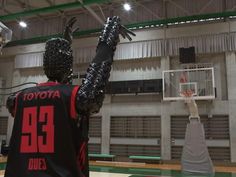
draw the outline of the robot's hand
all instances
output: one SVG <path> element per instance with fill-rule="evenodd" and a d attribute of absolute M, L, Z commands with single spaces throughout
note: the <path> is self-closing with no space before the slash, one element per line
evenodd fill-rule
<path fill-rule="evenodd" d="M 127 37 L 130 42 L 132 39 L 130 36 L 131 35 L 135 36 L 137 35 L 130 30 L 125 27 L 126 26 L 120 25 L 120 33 L 124 39 L 125 38 Z"/>
<path fill-rule="evenodd" d="M 122 25 L 121 26 L 121 21 L 119 17 L 118 16 L 114 16 L 113 18 L 109 17 L 104 25 L 104 27 L 99 38 L 99 40 L 98 45 L 102 43 L 105 43 L 114 50 L 116 49 L 116 46 L 119 41 L 119 34 L 121 34 L 123 38 L 127 38 L 131 41 L 132 39 L 130 35 L 136 36 L 135 35 L 133 32 Z"/>
<path fill-rule="evenodd" d="M 65 37 L 63 38 L 67 40 L 71 43 L 72 43 L 73 35 L 73 33 L 79 30 L 79 27 L 77 27 L 74 29 L 72 29 L 73 26 L 77 20 L 76 17 L 73 17 L 67 22 L 63 36 Z"/>

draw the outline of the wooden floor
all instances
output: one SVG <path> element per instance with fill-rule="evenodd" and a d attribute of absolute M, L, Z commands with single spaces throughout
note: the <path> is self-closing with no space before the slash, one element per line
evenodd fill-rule
<path fill-rule="evenodd" d="M 110 173 L 96 172 L 90 172 L 90 177 L 128 177 L 131 175 L 127 174 L 118 174 Z M 0 177 L 4 177 L 4 175 L 0 175 Z"/>
<path fill-rule="evenodd" d="M 90 177 L 128 177 L 131 175 L 129 174 L 118 174 L 120 173 L 116 174 L 112 173 L 96 172 L 90 172 Z M 0 171 L 0 177 L 4 177 L 4 171 Z"/>
<path fill-rule="evenodd" d="M 90 161 L 90 165 L 104 166 L 117 167 L 132 167 L 147 168 L 171 170 L 181 170 L 181 168 L 180 164 L 151 164 L 141 163 L 121 162 L 117 162 L 95 161 Z M 215 166 L 215 171 L 218 172 L 229 172 L 236 173 L 236 166 L 231 167 L 223 166 Z"/>
<path fill-rule="evenodd" d="M 179 164 L 151 164 L 139 163 L 125 162 L 121 162 L 95 161 L 90 161 L 90 165 L 93 166 L 115 167 L 141 168 L 155 169 L 168 170 L 180 170 L 181 168 Z M 128 174 L 115 173 L 99 172 L 91 171 L 90 173 L 90 177 L 129 177 L 132 175 Z M 227 172 L 235 173 L 236 175 L 236 167 L 216 166 L 215 168 L 216 172 L 222 172 L 229 173 Z M 4 173 L 4 171 L 0 171 L 0 177 L 3 177 Z"/>
<path fill-rule="evenodd" d="M 90 177 L 128 177 L 131 175 L 127 174 L 118 174 L 110 173 L 96 172 L 90 172 Z M 1 176 L 0 174 L 0 177 L 4 177 L 3 173 Z"/>
<path fill-rule="evenodd" d="M 127 174 L 118 174 L 110 173 L 96 172 L 90 172 L 90 177 L 128 177 L 131 175 Z M 0 177 L 3 177 L 3 173 L 1 176 L 0 174 Z"/>

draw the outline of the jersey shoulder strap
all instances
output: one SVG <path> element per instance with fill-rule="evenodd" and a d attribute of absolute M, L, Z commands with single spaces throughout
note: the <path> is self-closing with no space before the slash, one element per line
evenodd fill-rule
<path fill-rule="evenodd" d="M 70 116 L 72 119 L 76 119 L 77 117 L 77 113 L 75 107 L 76 107 L 75 103 L 76 105 L 76 96 L 79 89 L 79 86 L 74 86 L 72 90 L 70 101 Z"/>

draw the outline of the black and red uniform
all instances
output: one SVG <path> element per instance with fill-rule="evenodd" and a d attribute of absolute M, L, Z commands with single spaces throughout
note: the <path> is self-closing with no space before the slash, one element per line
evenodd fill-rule
<path fill-rule="evenodd" d="M 100 36 L 95 56 L 90 65 L 80 87 L 69 85 L 72 77 L 72 69 L 73 61 L 72 50 L 70 44 L 71 39 L 54 38 L 46 42 L 44 57 L 43 62 L 44 71 L 49 80 L 49 82 L 30 88 L 23 90 L 16 95 L 14 94 L 8 97 L 7 102 L 7 107 L 12 116 L 15 118 L 12 135 L 10 143 L 10 148 L 6 170 L 5 177 L 89 177 L 88 154 L 88 136 L 89 116 L 100 111 L 105 95 L 105 89 L 110 75 L 111 67 L 116 46 L 119 41 L 119 34 L 131 40 L 129 33 L 135 35 L 121 25 L 119 17 L 108 18 Z M 75 19 L 70 20 L 66 31 L 70 32 Z"/>
<path fill-rule="evenodd" d="M 18 177 L 28 176 L 41 177 L 46 177 L 50 176 L 81 177 L 83 176 L 79 170 L 79 158 L 75 159 L 78 155 L 78 137 L 76 137 L 77 125 L 78 116 L 75 109 L 76 94 L 78 90 L 79 86 L 74 86 L 62 84 L 58 84 L 54 82 L 47 82 L 47 83 L 39 85 L 35 87 L 29 88 L 19 93 L 16 98 L 15 107 L 16 105 L 15 114 L 14 126 L 10 143 L 10 152 L 8 156 L 8 161 L 5 176 Z"/>

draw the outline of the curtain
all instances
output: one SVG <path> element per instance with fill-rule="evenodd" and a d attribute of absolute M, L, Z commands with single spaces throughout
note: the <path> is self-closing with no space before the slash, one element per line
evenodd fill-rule
<path fill-rule="evenodd" d="M 224 52 L 230 50 L 229 46 L 229 42 L 228 37 L 229 39 L 229 34 L 227 33 L 223 33 L 221 34 L 213 34 L 197 36 L 189 37 L 175 38 L 171 39 L 167 39 L 167 48 L 166 55 L 169 56 L 173 56 L 178 55 L 180 46 L 181 47 L 189 47 L 194 46 L 195 48 L 195 52 L 198 53 L 215 53 Z M 233 38 L 232 40 L 235 44 L 236 38 Z M 231 34 L 231 35 L 236 36 L 235 34 Z"/>
<path fill-rule="evenodd" d="M 15 68 L 24 68 L 39 67 L 43 65 L 43 52 L 39 52 L 37 53 L 31 53 L 16 55 L 15 60 Z"/>
<path fill-rule="evenodd" d="M 179 47 L 189 47 L 194 46 L 196 54 L 205 53 L 216 53 L 228 51 L 236 51 L 236 33 L 222 33 L 220 34 L 213 34 L 197 36 L 184 37 L 163 39 L 154 40 L 123 43 L 119 44 L 115 53 L 114 60 L 122 60 L 133 59 L 148 58 L 164 56 L 175 56 L 179 54 Z M 32 53 L 17 55 L 15 58 L 15 68 L 22 68 L 37 67 L 42 66 L 43 62 L 43 51 L 38 53 Z M 96 46 L 92 46 L 88 47 L 74 48 L 74 62 L 75 64 L 91 62 L 95 54 L 96 50 Z"/>
<path fill-rule="evenodd" d="M 73 50 L 74 52 L 74 63 L 84 63 L 91 62 L 94 56 L 95 56 L 96 50 L 96 46 L 90 46 L 92 47 L 77 48 Z"/>

